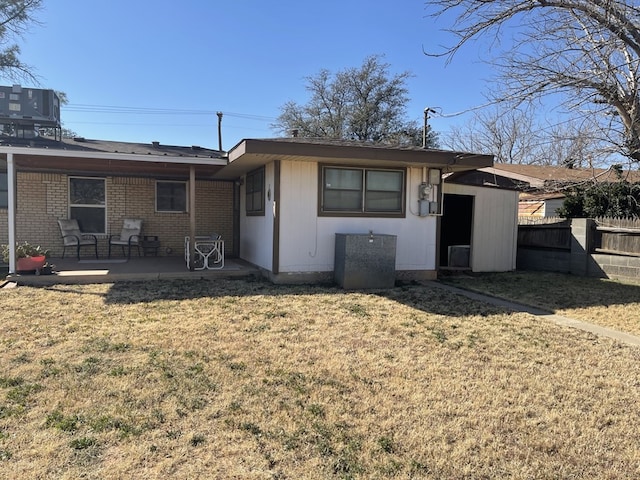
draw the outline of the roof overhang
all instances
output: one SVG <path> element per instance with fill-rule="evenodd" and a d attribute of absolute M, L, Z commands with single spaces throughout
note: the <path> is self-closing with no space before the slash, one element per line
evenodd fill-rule
<path fill-rule="evenodd" d="M 57 172 L 64 172 L 79 175 L 99 175 L 122 176 L 132 175 L 140 176 L 176 178 L 188 178 L 191 167 L 195 168 L 197 178 L 204 179 L 213 179 L 216 173 L 227 164 L 227 160 L 223 158 L 204 158 L 163 156 L 136 154 L 59 150 L 43 148 L 13 147 L 0 146 L 0 157 L 6 159 L 8 154 L 12 154 L 17 170 L 24 171 Z"/>
<path fill-rule="evenodd" d="M 479 170 L 489 174 L 494 175 L 500 176 L 527 183 L 532 187 L 540 188 L 544 186 L 544 180 L 534 177 L 527 175 L 517 173 L 508 171 L 498 168 L 490 167 L 486 167 Z"/>
<path fill-rule="evenodd" d="M 374 167 L 419 167 L 440 168 L 445 172 L 469 170 L 493 165 L 493 156 L 489 155 L 426 149 L 379 146 L 375 145 L 334 144 L 317 142 L 265 140 L 244 139 L 228 152 L 229 164 L 216 174 L 216 178 L 230 180 L 237 179 L 247 172 L 276 160 L 296 161 Z"/>

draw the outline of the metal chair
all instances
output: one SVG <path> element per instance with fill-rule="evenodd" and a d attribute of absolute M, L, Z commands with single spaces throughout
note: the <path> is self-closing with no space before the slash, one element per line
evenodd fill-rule
<path fill-rule="evenodd" d="M 119 245 L 122 249 L 123 255 L 125 255 L 125 247 L 128 247 L 127 258 L 129 259 L 131 255 L 131 248 L 136 247 L 138 251 L 138 255 L 140 256 L 140 244 L 142 240 L 142 219 L 124 219 L 123 226 L 120 234 L 110 235 L 109 240 L 108 258 L 111 258 L 111 249 L 112 245 Z"/>
<path fill-rule="evenodd" d="M 205 270 L 220 269 L 224 268 L 224 241 L 219 234 L 214 233 L 210 236 L 196 236 L 194 244 L 194 262 L 193 266 L 194 270 Z M 190 238 L 185 236 L 185 259 L 188 269 L 190 266 Z"/>
<path fill-rule="evenodd" d="M 203 270 L 220 269 L 224 268 L 224 241 L 220 239 L 200 239 L 196 238 L 194 249 L 195 258 L 194 259 L 194 270 Z"/>
<path fill-rule="evenodd" d="M 64 259 L 67 247 L 75 247 L 77 251 L 77 258 L 80 259 L 80 250 L 82 247 L 93 246 L 95 251 L 96 258 L 98 258 L 97 239 L 96 235 L 82 233 L 76 219 L 60 219 L 58 222 L 61 232 L 63 243 L 63 251 L 62 258 Z"/>

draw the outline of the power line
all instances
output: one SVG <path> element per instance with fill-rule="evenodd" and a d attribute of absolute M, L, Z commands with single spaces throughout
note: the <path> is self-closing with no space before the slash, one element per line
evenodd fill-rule
<path fill-rule="evenodd" d="M 138 107 L 90 104 L 69 104 L 63 106 L 64 110 L 71 112 L 90 113 L 122 114 L 139 115 L 205 115 L 215 116 L 220 110 L 181 109 L 158 108 L 148 107 Z M 223 115 L 247 120 L 260 121 L 276 121 L 275 117 L 251 114 L 222 111 Z"/>
<path fill-rule="evenodd" d="M 183 123 L 159 123 L 137 122 L 123 122 L 79 121 L 71 121 L 69 122 L 65 122 L 65 125 L 89 125 L 112 126 L 142 126 L 181 128 L 201 128 L 210 129 L 212 124 L 208 123 L 191 124 Z M 247 127 L 227 124 L 224 129 L 231 130 L 256 131 L 265 131 L 265 128 Z"/>

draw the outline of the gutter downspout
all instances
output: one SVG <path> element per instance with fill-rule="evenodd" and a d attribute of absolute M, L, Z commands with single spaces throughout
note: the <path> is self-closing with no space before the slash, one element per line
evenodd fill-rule
<path fill-rule="evenodd" d="M 16 174 L 13 153 L 7 153 L 8 207 L 8 234 L 9 256 L 9 273 L 16 273 L 16 227 L 15 223 L 16 217 Z"/>

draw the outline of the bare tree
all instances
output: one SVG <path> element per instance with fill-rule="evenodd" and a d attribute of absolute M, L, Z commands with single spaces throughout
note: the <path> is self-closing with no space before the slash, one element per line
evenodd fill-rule
<path fill-rule="evenodd" d="M 635 1 L 611 0 L 428 0 L 426 4 L 434 8 L 433 15 L 439 17 L 451 13 L 457 17 L 449 31 L 457 37 L 453 45 L 443 51 L 428 53 L 452 59 L 457 51 L 474 39 L 487 34 L 495 35 L 494 46 L 500 45 L 503 39 L 506 48 L 494 62 L 501 73 L 503 89 L 495 94 L 497 99 L 528 101 L 548 95 L 562 96 L 562 102 L 567 109 L 577 114 L 598 115 L 608 141 L 622 153 L 636 161 L 640 161 L 640 11 Z M 511 38 L 505 38 L 505 34 L 514 30 L 518 33 Z"/>
<path fill-rule="evenodd" d="M 605 163 L 611 152 L 598 135 L 598 128 L 590 122 L 590 117 L 581 122 L 574 119 L 564 119 L 551 124 L 540 120 L 533 106 L 521 106 L 521 108 L 505 108 L 501 105 L 478 111 L 471 120 L 460 126 L 453 126 L 443 142 L 452 149 L 487 153 L 494 155 L 497 163 L 555 165 L 571 167 L 593 167 Z"/>
<path fill-rule="evenodd" d="M 299 104 L 293 101 L 286 102 L 282 108 L 279 116 L 273 127 L 277 132 L 287 135 L 295 129 L 301 137 L 321 137 L 339 139 L 351 139 L 379 143 L 422 144 L 422 130 L 415 121 L 406 120 L 406 106 L 408 102 L 408 92 L 405 82 L 412 75 L 408 72 L 391 75 L 389 71 L 390 65 L 381 61 L 381 56 L 375 55 L 366 58 L 360 67 L 347 69 L 333 74 L 325 69 L 314 76 L 307 77 L 307 90 L 312 94 L 307 104 Z M 428 145 L 434 146 L 437 136 L 432 132 L 428 133 Z"/>
<path fill-rule="evenodd" d="M 31 25 L 38 23 L 34 16 L 36 12 L 42 7 L 43 0 L 0 0 L 0 75 L 11 80 L 28 80 L 37 81 L 32 68 L 20 60 L 20 49 L 16 42 L 26 33 Z"/>
<path fill-rule="evenodd" d="M 477 112 L 472 120 L 462 126 L 453 127 L 447 137 L 446 143 L 451 149 L 485 153 L 494 155 L 497 162 L 521 164 L 526 163 L 538 163 L 537 155 L 534 151 L 538 141 L 536 137 L 536 130 L 533 126 L 533 117 L 520 110 L 509 110 L 502 113 L 498 108 Z"/>

